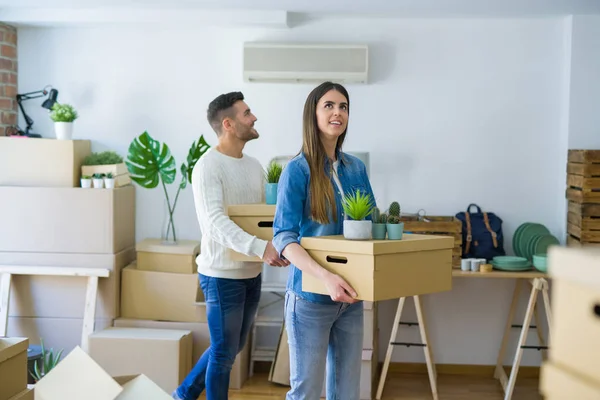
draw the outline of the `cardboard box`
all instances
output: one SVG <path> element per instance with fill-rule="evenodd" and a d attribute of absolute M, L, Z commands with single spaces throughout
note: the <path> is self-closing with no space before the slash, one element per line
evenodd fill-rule
<path fill-rule="evenodd" d="M 163 244 L 161 239 L 146 239 L 136 244 L 137 258 L 137 269 L 146 271 L 169 272 L 174 273 L 193 274 L 197 273 L 197 269 L 196 258 L 200 250 L 200 242 L 188 240 L 180 240 L 176 245 Z"/>
<path fill-rule="evenodd" d="M 98 400 L 137 400 L 141 399 L 156 400 L 167 400 L 171 397 L 147 377 L 142 374 L 128 376 L 112 377 L 105 371 L 87 354 L 81 348 L 77 347 L 66 356 L 61 362 L 36 384 L 34 392 L 36 400 L 66 400 L 75 399 Z"/>
<path fill-rule="evenodd" d="M 290 356 L 287 332 L 286 327 L 284 322 L 281 329 L 277 347 L 268 377 L 268 381 L 274 383 L 286 386 L 290 386 Z"/>
<path fill-rule="evenodd" d="M 113 376 L 144 374 L 169 394 L 176 389 L 190 371 L 192 367 L 192 336 L 190 330 L 177 330 L 112 327 L 92 334 L 89 338 L 89 355 L 108 373 Z"/>
<path fill-rule="evenodd" d="M 163 390 L 155 383 L 153 381 L 143 374 L 134 375 L 114 378 L 116 382 L 123 386 L 123 390 L 116 400 L 139 400 L 143 399 L 152 400 L 172 400 L 172 397 Z"/>
<path fill-rule="evenodd" d="M 22 317 L 71 318 L 82 318 L 84 313 L 87 284 L 87 278 L 75 276 L 41 276 L 13 275 L 9 316 Z M 98 293 L 96 309 L 96 318 L 117 318 L 120 314 L 120 291 L 121 269 L 135 260 L 135 251 L 132 247 L 114 255 L 109 254 L 97 255 L 72 254 L 64 255 L 44 253 L 0 253 L 0 264 L 9 265 L 25 265 L 79 267 L 100 267 L 107 268 L 112 272 L 108 278 L 98 278 Z M 20 254 L 16 258 L 13 254 Z"/>
<path fill-rule="evenodd" d="M 195 365 L 210 344 L 210 334 L 207 322 L 190 323 L 188 322 L 178 322 L 156 321 L 119 318 L 114 321 L 114 327 L 120 327 L 183 330 L 189 330 L 192 334 L 193 341 L 192 364 Z M 249 366 L 249 345 L 250 341 L 249 339 L 244 348 L 237 356 L 231 370 L 229 389 L 240 389 L 248 378 Z"/>
<path fill-rule="evenodd" d="M 258 204 L 243 204 L 241 205 L 232 205 L 228 206 L 227 213 L 230 219 L 246 232 L 259 238 L 265 240 L 272 240 L 273 236 L 273 223 L 276 205 Z M 243 261 L 262 262 L 262 260 L 255 256 L 249 256 L 231 250 L 231 256 L 234 261 Z"/>
<path fill-rule="evenodd" d="M 75 348 L 81 345 L 82 338 L 83 318 L 39 318 L 17 317 L 9 317 L 7 329 L 7 334 L 12 337 L 28 337 L 30 345 L 40 345 L 43 338 L 45 348 L 52 348 L 56 352 L 63 349 L 63 357 Z M 96 319 L 94 325 L 94 330 L 99 331 L 111 326 L 114 319 Z"/>
<path fill-rule="evenodd" d="M 196 304 L 205 300 L 198 280 L 198 274 L 187 274 L 147 271 L 141 271 L 136 268 L 136 262 L 123 269 L 121 279 L 121 316 L 127 318 L 180 322 L 206 322 L 206 307 Z"/>
<path fill-rule="evenodd" d="M 544 362 L 540 371 L 540 392 L 546 400 L 595 400 L 600 399 L 600 382 L 587 379 L 569 369 L 565 369 L 560 365 L 555 364 L 551 362 Z"/>
<path fill-rule="evenodd" d="M 114 187 L 119 187 L 131 184 L 131 179 L 127 167 L 125 163 L 119 163 L 121 164 L 99 165 L 83 165 L 81 168 L 81 175 L 91 176 L 90 177 L 96 173 L 100 173 L 104 174 L 111 173 L 115 181 Z"/>
<path fill-rule="evenodd" d="M 80 168 L 84 158 L 91 153 L 91 142 L 87 140 L 62 140 L 35 138 L 0 137 L 0 186 L 52 187 L 80 187 Z"/>
<path fill-rule="evenodd" d="M 600 332 L 600 250 L 592 248 L 570 248 L 554 246 L 548 250 L 548 270 L 552 278 L 552 315 L 553 321 L 549 334 L 552 340 L 552 346 L 549 355 L 550 361 L 571 371 L 583 379 L 594 381 L 600 385 L 600 378 L 597 371 L 600 367 L 600 344 L 598 340 Z"/>
<path fill-rule="evenodd" d="M 51 188 L 31 187 L 0 187 L 0 252 L 65 253 L 116 254 L 135 245 L 135 189 L 132 185 L 114 189 Z"/>
<path fill-rule="evenodd" d="M 27 353 L 29 342 L 26 338 L 14 337 L 0 338 L 0 399 L 9 399 L 23 391 L 27 388 L 27 378 L 28 374 L 27 367 Z"/>
<path fill-rule="evenodd" d="M 354 288 L 360 300 L 377 301 L 447 291 L 452 289 L 452 249 L 455 241 L 452 237 L 428 235 L 404 234 L 403 240 L 368 240 L 364 241 L 346 240 L 341 236 L 307 237 L 301 239 L 301 244 L 307 251 L 321 266 L 345 279 Z M 322 281 L 308 274 L 303 274 L 302 290 L 322 294 L 328 294 Z"/>
<path fill-rule="evenodd" d="M 33 389 L 28 388 L 14 396 L 9 399 L 10 400 L 34 400 L 34 393 Z"/>

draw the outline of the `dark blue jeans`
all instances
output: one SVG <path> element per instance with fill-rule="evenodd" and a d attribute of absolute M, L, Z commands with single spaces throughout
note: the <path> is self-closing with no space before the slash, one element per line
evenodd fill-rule
<path fill-rule="evenodd" d="M 184 400 L 196 400 L 205 388 L 207 400 L 227 400 L 231 369 L 237 355 L 244 347 L 258 308 L 261 291 L 261 275 L 250 279 L 230 279 L 209 277 L 199 274 L 200 285 L 204 293 L 211 344 L 177 390 L 178 396 Z"/>

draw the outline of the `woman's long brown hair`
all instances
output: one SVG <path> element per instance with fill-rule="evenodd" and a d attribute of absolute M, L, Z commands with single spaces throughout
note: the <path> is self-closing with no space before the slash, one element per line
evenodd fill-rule
<path fill-rule="evenodd" d="M 309 186 L 311 211 L 311 218 L 315 221 L 322 224 L 330 223 L 329 210 L 335 221 L 337 221 L 337 209 L 332 185 L 329 177 L 325 171 L 325 163 L 327 156 L 325 149 L 320 139 L 320 132 L 318 127 L 316 113 L 317 105 L 322 96 L 331 90 L 335 90 L 346 96 L 349 111 L 350 100 L 347 90 L 340 84 L 329 82 L 324 82 L 313 90 L 308 96 L 305 103 L 303 117 L 303 143 L 302 150 L 310 168 L 310 182 Z M 336 153 L 341 147 L 346 136 L 347 126 L 346 129 L 339 137 L 336 145 Z"/>

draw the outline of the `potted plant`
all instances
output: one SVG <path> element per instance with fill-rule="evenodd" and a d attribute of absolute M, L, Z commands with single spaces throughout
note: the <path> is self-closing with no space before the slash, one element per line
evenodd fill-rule
<path fill-rule="evenodd" d="M 92 177 L 88 175 L 82 175 L 81 180 L 81 187 L 84 188 L 91 188 L 92 184 Z"/>
<path fill-rule="evenodd" d="M 92 175 L 93 187 L 94 188 L 103 188 L 104 179 L 103 181 L 104 174 L 100 173 L 96 173 Z"/>
<path fill-rule="evenodd" d="M 372 239 L 377 240 L 384 240 L 386 237 L 387 216 L 385 213 L 381 213 L 378 207 L 374 207 L 372 215 Z"/>
<path fill-rule="evenodd" d="M 400 221 L 400 214 L 401 210 L 400 206 L 398 202 L 395 201 L 390 204 L 390 206 L 388 210 L 389 214 L 386 227 L 387 231 L 388 239 L 393 240 L 401 240 L 403 235 L 404 223 Z"/>
<path fill-rule="evenodd" d="M 168 146 L 154 139 L 145 131 L 131 142 L 125 163 L 129 172 L 131 179 L 143 188 L 150 189 L 155 188 L 160 184 L 164 192 L 166 208 L 165 227 L 161 235 L 162 244 L 177 245 L 177 234 L 174 222 L 174 213 L 181 190 L 185 189 L 189 181 L 191 185 L 192 172 L 199 158 L 206 153 L 210 147 L 201 134 L 198 140 L 193 142 L 188 152 L 186 162 L 182 163 L 180 167 L 181 179 L 172 203 L 166 185 L 174 183 L 177 171 L 176 162 Z"/>
<path fill-rule="evenodd" d="M 50 118 L 54 121 L 56 138 L 60 140 L 68 140 L 72 139 L 73 123 L 78 117 L 77 111 L 69 104 L 63 104 L 55 103 L 52 108 L 50 114 Z"/>
<path fill-rule="evenodd" d="M 41 356 L 40 360 L 42 365 L 40 368 L 38 362 L 35 362 L 34 366 L 33 371 L 28 371 L 33 378 L 36 384 L 40 380 L 54 368 L 59 362 L 64 349 L 62 349 L 55 354 L 53 349 L 48 350 L 44 348 L 43 340 L 40 340 L 41 348 Z"/>
<path fill-rule="evenodd" d="M 96 173 L 101 173 L 106 174 L 111 173 L 115 181 L 113 186 L 118 187 L 132 183 L 131 182 L 128 171 L 122 157 L 114 151 L 103 151 L 92 153 L 84 158 L 81 169 L 83 175 L 92 175 Z"/>
<path fill-rule="evenodd" d="M 113 175 L 111 172 L 107 172 L 104 178 L 104 183 L 105 187 L 110 189 L 114 188 L 115 182 L 115 180 Z"/>
<path fill-rule="evenodd" d="M 373 212 L 374 205 L 371 200 L 371 196 L 367 194 L 363 194 L 360 190 L 356 190 L 356 192 L 344 196 L 342 204 L 345 215 L 349 218 L 344 220 L 343 229 L 344 238 L 352 240 L 367 240 L 372 238 L 372 221 L 365 218 Z"/>
<path fill-rule="evenodd" d="M 272 160 L 267 167 L 265 176 L 267 181 L 265 188 L 265 193 L 266 203 L 271 205 L 276 204 L 278 183 L 283 170 L 283 166 L 274 160 Z"/>

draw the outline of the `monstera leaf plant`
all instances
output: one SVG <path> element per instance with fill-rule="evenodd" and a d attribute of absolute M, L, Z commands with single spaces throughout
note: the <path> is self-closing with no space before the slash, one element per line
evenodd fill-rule
<path fill-rule="evenodd" d="M 186 160 L 179 168 L 181 175 L 181 179 L 172 203 L 166 186 L 175 182 L 177 171 L 176 161 L 167 145 L 154 139 L 145 131 L 131 142 L 125 163 L 128 169 L 131 179 L 143 188 L 150 189 L 156 188 L 160 184 L 163 189 L 167 205 L 168 223 L 163 241 L 171 243 L 177 243 L 177 237 L 173 218 L 180 192 L 187 187 L 188 182 L 191 183 L 193 169 L 199 159 L 210 147 L 202 135 L 190 147 Z"/>

